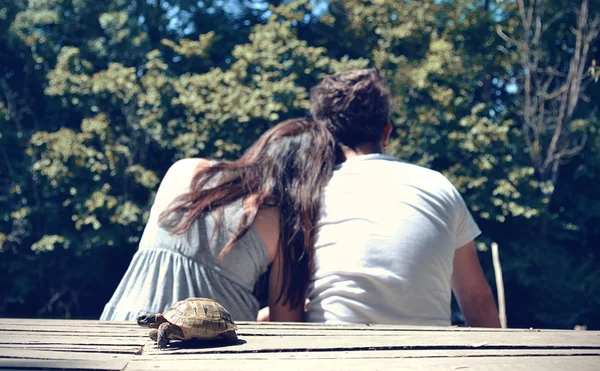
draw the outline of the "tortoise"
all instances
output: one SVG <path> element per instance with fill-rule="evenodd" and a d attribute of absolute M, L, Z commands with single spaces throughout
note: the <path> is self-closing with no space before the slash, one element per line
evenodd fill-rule
<path fill-rule="evenodd" d="M 156 342 L 159 349 L 166 348 L 170 340 L 189 340 L 193 339 L 214 340 L 237 340 L 237 328 L 228 311 L 219 303 L 208 298 L 188 298 L 174 303 L 166 312 L 137 316 L 137 322 L 140 326 L 152 328 L 148 336 Z"/>

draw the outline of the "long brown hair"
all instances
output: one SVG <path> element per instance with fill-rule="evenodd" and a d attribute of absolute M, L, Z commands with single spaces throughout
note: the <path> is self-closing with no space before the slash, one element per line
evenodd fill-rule
<path fill-rule="evenodd" d="M 293 309 L 303 304 L 313 266 L 315 227 L 319 214 L 324 189 L 331 176 L 334 165 L 334 139 L 324 125 L 307 118 L 283 121 L 266 132 L 237 160 L 216 162 L 213 166 L 199 170 L 192 179 L 189 192 L 176 198 L 169 208 L 160 215 L 161 224 L 169 226 L 171 233 L 182 233 L 189 229 L 197 218 L 209 212 L 241 199 L 251 201 L 234 235 L 221 251 L 219 258 L 223 257 L 249 229 L 254 221 L 258 211 L 263 205 L 279 207 L 280 214 L 279 252 L 283 259 L 282 291 L 276 301 L 283 300 L 283 305 L 289 304 Z"/>

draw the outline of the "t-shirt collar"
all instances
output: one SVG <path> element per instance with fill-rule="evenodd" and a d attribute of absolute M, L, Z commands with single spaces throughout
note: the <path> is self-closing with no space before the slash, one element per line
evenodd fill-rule
<path fill-rule="evenodd" d="M 399 161 L 399 159 L 393 156 L 380 153 L 371 153 L 369 154 L 359 155 L 351 157 L 342 163 L 337 165 L 336 170 L 344 166 L 351 164 L 365 161 L 376 160 Z"/>

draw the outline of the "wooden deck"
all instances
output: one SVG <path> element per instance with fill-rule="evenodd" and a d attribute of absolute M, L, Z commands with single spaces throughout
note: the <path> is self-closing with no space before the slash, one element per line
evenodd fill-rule
<path fill-rule="evenodd" d="M 189 343 L 173 342 L 168 349 L 159 351 L 147 335 L 147 331 L 130 322 L 112 322 L 69 320 L 0 319 L 0 369 L 166 370 L 258 370 L 262 369 L 295 370 L 478 370 L 600 370 L 600 331 L 509 330 L 495 330 L 460 328 L 406 327 L 375 325 L 336 325 L 269 323 L 238 323 L 239 344 Z"/>

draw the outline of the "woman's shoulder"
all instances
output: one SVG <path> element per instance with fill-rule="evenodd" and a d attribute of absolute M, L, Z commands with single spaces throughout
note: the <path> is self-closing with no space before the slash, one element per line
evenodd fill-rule
<path fill-rule="evenodd" d="M 166 188 L 170 194 L 177 189 L 187 187 L 197 171 L 202 169 L 202 168 L 211 166 L 213 160 L 204 158 L 185 158 L 177 161 L 171 165 L 162 179 L 158 192 L 159 194 L 167 192 L 165 190 Z"/>
<path fill-rule="evenodd" d="M 190 171 L 194 172 L 203 168 L 210 167 L 214 162 L 214 160 L 206 158 L 184 158 L 177 161 L 171 165 L 167 172 L 167 176 L 170 173 L 188 172 Z"/>

